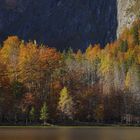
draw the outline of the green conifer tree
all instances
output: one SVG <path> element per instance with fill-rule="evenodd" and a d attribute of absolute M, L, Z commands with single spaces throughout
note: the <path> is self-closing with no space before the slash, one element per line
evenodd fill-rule
<path fill-rule="evenodd" d="M 40 114 L 40 120 L 42 120 L 44 125 L 46 125 L 46 122 L 48 118 L 48 109 L 46 103 L 44 103 L 41 109 Z"/>

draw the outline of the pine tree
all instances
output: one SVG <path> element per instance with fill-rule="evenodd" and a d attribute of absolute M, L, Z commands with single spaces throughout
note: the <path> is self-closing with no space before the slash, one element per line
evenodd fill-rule
<path fill-rule="evenodd" d="M 140 44 L 139 33 L 139 25 L 135 24 L 137 25 L 134 25 L 132 29 L 132 33 L 134 41 L 134 43 L 135 45 L 139 45 Z"/>
<path fill-rule="evenodd" d="M 44 103 L 41 109 L 40 114 L 40 120 L 42 120 L 44 125 L 46 125 L 46 122 L 48 118 L 48 109 L 46 103 Z"/>
<path fill-rule="evenodd" d="M 128 43 L 126 39 L 125 41 L 121 41 L 119 48 L 120 51 L 123 52 L 127 52 L 128 48 Z"/>
<path fill-rule="evenodd" d="M 30 121 L 30 123 L 34 121 L 35 119 L 35 109 L 36 108 L 32 107 L 29 113 Z"/>

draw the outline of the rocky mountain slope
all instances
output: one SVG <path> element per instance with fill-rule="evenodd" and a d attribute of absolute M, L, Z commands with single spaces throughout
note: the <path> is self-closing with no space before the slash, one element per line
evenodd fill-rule
<path fill-rule="evenodd" d="M 118 11 L 117 9 L 118 13 L 117 11 L 118 15 L 117 13 L 118 22 L 117 35 L 118 37 L 119 35 L 123 30 L 125 27 L 130 27 L 133 22 L 134 21 L 136 17 L 134 13 L 130 12 L 129 13 L 129 9 L 130 9 L 132 5 L 134 5 L 135 0 L 117 0 L 117 5 L 118 3 L 117 7 Z"/>
<path fill-rule="evenodd" d="M 0 0 L 0 40 L 4 39 L 9 35 L 17 35 L 21 38 L 28 40 L 36 40 L 40 43 L 45 43 L 52 47 L 55 47 L 61 50 L 65 48 L 71 47 L 75 49 L 79 48 L 82 49 L 86 48 L 90 43 L 99 43 L 103 46 L 108 42 L 113 41 L 116 37 L 117 33 L 119 33 L 121 29 L 126 23 L 126 19 L 124 17 L 124 5 L 126 6 L 126 4 L 122 4 L 123 1 L 130 1 L 128 0 Z"/>

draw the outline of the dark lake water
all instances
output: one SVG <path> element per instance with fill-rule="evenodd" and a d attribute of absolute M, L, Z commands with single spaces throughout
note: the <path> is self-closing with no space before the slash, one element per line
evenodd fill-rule
<path fill-rule="evenodd" d="M 9 129 L 5 128 L 6 129 L 0 129 L 0 140 L 140 140 L 140 128 L 93 128 L 87 129 L 89 128 L 75 129 L 53 129 L 12 129 L 14 128 Z"/>

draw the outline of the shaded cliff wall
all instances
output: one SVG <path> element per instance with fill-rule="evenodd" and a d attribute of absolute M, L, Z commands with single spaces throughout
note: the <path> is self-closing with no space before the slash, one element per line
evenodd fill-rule
<path fill-rule="evenodd" d="M 26 40 L 30 39 L 35 40 L 40 43 L 47 43 L 50 47 L 55 47 L 62 50 L 63 49 L 70 47 L 77 49 L 77 48 L 84 49 L 91 43 L 99 43 L 103 46 L 108 42 L 112 42 L 116 38 L 117 24 L 117 0 L 0 0 L 0 39 L 2 40 L 9 35 L 17 35 L 22 38 Z"/>

